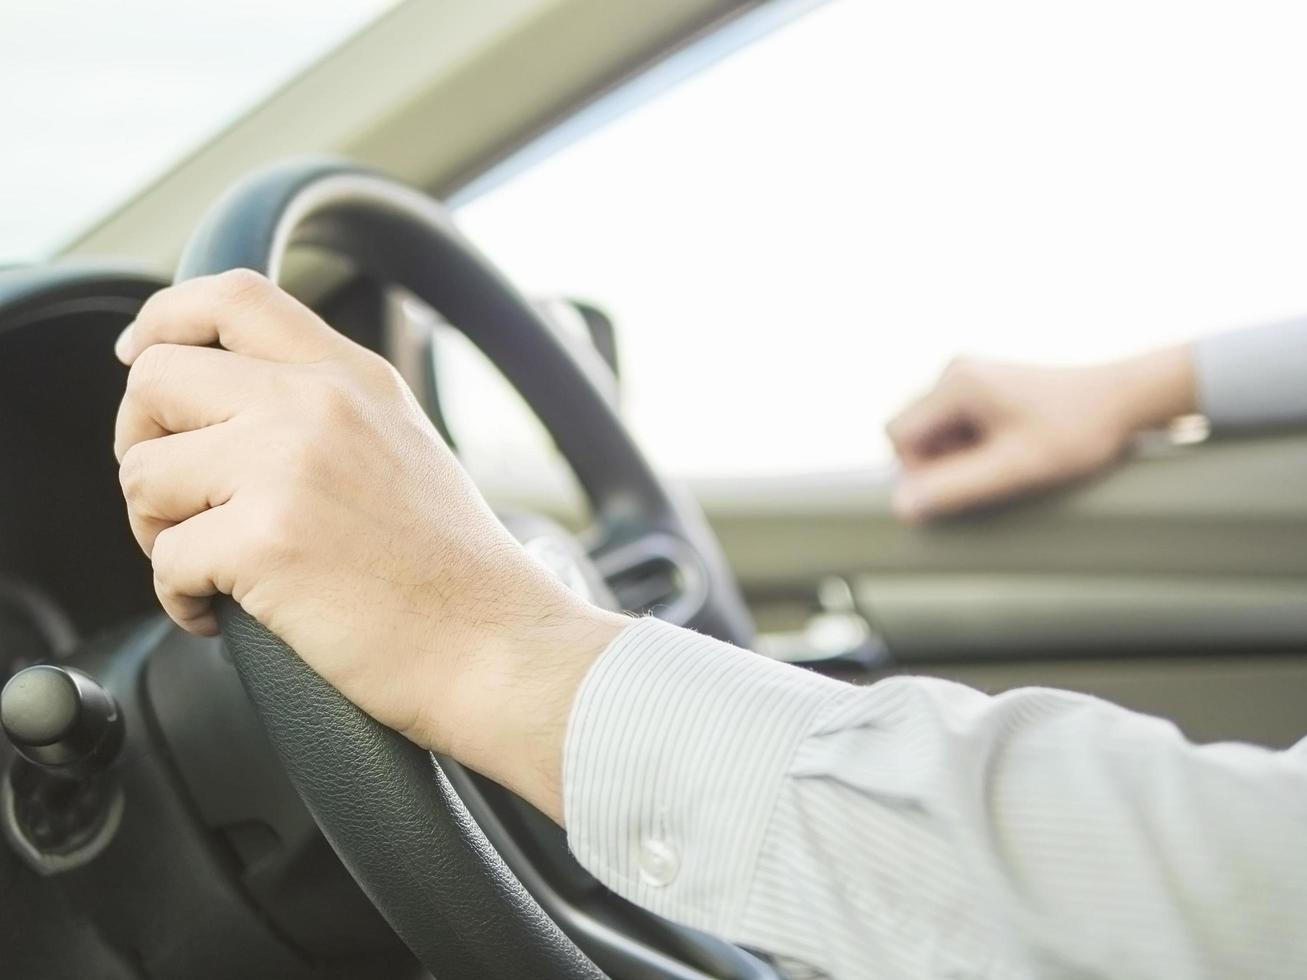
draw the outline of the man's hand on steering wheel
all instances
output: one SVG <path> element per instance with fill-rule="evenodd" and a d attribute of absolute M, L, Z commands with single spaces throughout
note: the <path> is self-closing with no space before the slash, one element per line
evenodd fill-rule
<path fill-rule="evenodd" d="M 228 593 L 364 711 L 428 749 L 447 754 L 495 779 L 560 821 L 561 752 L 572 697 L 588 666 L 628 620 L 583 602 L 534 561 L 499 523 L 390 364 L 336 332 L 310 310 L 257 273 L 239 270 L 185 282 L 154 295 L 119 340 L 116 353 L 132 369 L 117 421 L 115 446 L 132 530 L 153 565 L 156 591 L 168 615 L 189 632 L 217 633 L 212 597 Z"/>

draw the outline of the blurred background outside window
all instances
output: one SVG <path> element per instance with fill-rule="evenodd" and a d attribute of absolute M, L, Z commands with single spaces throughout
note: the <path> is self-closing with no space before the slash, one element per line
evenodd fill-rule
<path fill-rule="evenodd" d="M 464 229 L 528 292 L 570 294 L 595 302 L 616 318 L 622 348 L 628 419 L 657 464 L 677 475 L 771 475 L 867 467 L 889 458 L 880 427 L 903 401 L 926 386 L 955 352 L 1060 363 L 1109 357 L 1227 327 L 1307 312 L 1307 60 L 1301 56 L 1307 9 L 1302 3 L 1109 0 L 1093 3 L 830 0 L 488 189 L 458 210 Z"/>

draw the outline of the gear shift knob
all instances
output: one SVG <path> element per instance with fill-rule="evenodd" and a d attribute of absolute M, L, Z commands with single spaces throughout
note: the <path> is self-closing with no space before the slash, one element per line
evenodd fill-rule
<path fill-rule="evenodd" d="M 75 779 L 84 778 L 106 767 L 115 757 L 123 741 L 123 719 L 111 695 L 93 679 L 77 670 L 50 665 L 38 665 L 23 670 L 10 679 L 0 694 L 0 726 L 21 756 L 49 774 Z"/>

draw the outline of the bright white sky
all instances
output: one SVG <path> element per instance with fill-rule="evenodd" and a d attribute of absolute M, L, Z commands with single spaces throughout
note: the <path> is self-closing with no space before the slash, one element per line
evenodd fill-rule
<path fill-rule="evenodd" d="M 1224 327 L 1307 311 L 1307 6 L 1296 0 L 1101 0 L 1065 4 L 1037 0 L 833 0 L 463 207 L 462 224 L 530 292 L 584 295 L 616 315 L 625 357 L 628 418 L 658 464 L 679 475 L 795 472 L 866 465 L 886 457 L 878 427 L 956 351 L 1032 359 L 1084 361 Z M 163 0 L 8 0 L 0 6 L 0 260 L 44 255 L 381 10 L 391 0 L 233 0 L 204 4 Z M 478 430 L 501 459 L 513 439 L 493 396 L 467 375 Z"/>
<path fill-rule="evenodd" d="M 0 237 L 0 263 L 43 257 L 127 197 L 394 2 L 390 0 L 227 0 L 203 3 L 185 0 L 1 0 L 0 5 Z"/>
<path fill-rule="evenodd" d="M 607 306 L 618 321 L 628 371 L 629 419 L 657 462 L 679 474 L 775 473 L 859 466 L 887 458 L 879 426 L 958 351 L 1022 359 L 1073 361 L 1110 356 L 1220 328 L 1307 312 L 1307 6 L 1300 2 L 1143 0 L 1050 3 L 1045 0 L 917 0 L 911 3 L 835 0 L 477 200 L 460 215 L 466 230 L 528 290 L 573 293 Z"/>

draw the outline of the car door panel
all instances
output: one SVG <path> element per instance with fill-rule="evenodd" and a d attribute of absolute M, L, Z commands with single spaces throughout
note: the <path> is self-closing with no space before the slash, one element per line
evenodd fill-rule
<path fill-rule="evenodd" d="M 1100 479 L 1074 488 L 923 527 L 904 527 L 889 512 L 892 471 L 749 481 L 704 481 L 695 485 L 764 632 L 799 632 L 822 605 L 823 582 L 840 579 L 885 655 L 871 671 L 835 661 L 835 671 L 863 681 L 897 670 L 948 675 L 991 691 L 1039 682 L 1088 691 L 1175 719 L 1196 738 L 1239 737 L 1281 745 L 1307 729 L 1307 433 L 1150 448 Z"/>

